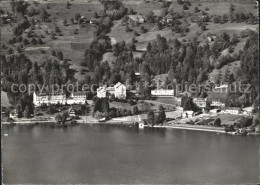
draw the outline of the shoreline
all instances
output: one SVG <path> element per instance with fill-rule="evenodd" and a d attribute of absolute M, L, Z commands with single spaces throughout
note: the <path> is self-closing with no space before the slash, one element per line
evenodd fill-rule
<path fill-rule="evenodd" d="M 209 132 L 225 134 L 229 134 L 227 133 L 226 133 L 223 127 L 215 127 L 198 125 L 178 124 L 171 125 L 167 124 L 168 125 L 153 125 L 155 126 L 148 125 L 144 125 L 144 128 L 140 128 L 138 129 L 157 128 L 176 129 L 183 130 L 187 130 L 198 131 Z M 84 125 L 126 125 L 130 126 L 131 125 L 139 127 L 138 126 L 138 125 L 131 121 L 124 121 L 126 122 L 121 121 L 93 122 L 87 122 L 83 120 L 77 120 L 76 126 L 81 124 Z M 42 124 L 46 125 L 51 124 L 56 125 L 56 122 L 54 121 L 19 121 L 15 122 L 2 122 L 2 125 L 37 125 Z M 259 133 L 251 132 L 253 133 L 248 133 L 248 135 L 254 135 L 259 136 L 260 134 L 260 133 Z M 69 125 L 71 124 L 70 122 Z"/>
<path fill-rule="evenodd" d="M 152 126 L 148 125 L 145 125 L 144 128 L 159 128 L 178 129 L 187 130 L 202 131 L 220 133 L 225 133 L 224 128 L 217 128 L 205 126 L 197 126 L 187 125 L 181 124 L 183 125 L 156 125 Z M 78 119 L 77 124 L 90 125 L 135 125 L 134 122 L 130 121 L 123 122 L 121 121 L 102 122 L 87 122 L 83 120 L 79 120 Z M 13 122 L 2 122 L 2 125 L 25 125 L 44 124 L 57 124 L 53 121 L 19 121 L 15 122 L 15 121 Z"/>

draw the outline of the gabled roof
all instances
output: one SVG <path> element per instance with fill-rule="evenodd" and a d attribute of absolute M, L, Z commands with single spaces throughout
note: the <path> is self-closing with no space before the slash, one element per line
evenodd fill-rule
<path fill-rule="evenodd" d="M 115 88 L 117 88 L 121 86 L 122 85 L 124 85 L 119 82 L 118 82 L 115 86 Z"/>
<path fill-rule="evenodd" d="M 106 91 L 106 87 L 102 86 L 100 86 L 97 90 L 97 92 L 104 91 Z"/>

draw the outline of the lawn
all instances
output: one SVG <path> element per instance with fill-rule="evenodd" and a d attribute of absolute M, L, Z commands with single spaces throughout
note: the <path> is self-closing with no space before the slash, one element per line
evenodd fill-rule
<path fill-rule="evenodd" d="M 165 98 L 167 97 L 163 98 L 164 97 L 160 98 L 156 98 L 158 99 L 154 100 L 155 102 L 167 104 L 179 106 L 180 105 L 180 101 L 178 101 L 174 98 Z"/>
<path fill-rule="evenodd" d="M 208 77 L 209 81 L 213 82 L 214 84 L 215 82 L 215 78 L 216 80 L 217 76 L 219 76 L 219 80 L 221 81 L 225 81 L 226 80 L 225 77 L 225 72 L 228 71 L 229 71 L 229 74 L 233 73 L 234 75 L 236 68 L 238 68 L 240 65 L 240 61 L 235 61 L 231 63 L 227 65 L 226 65 L 219 69 L 215 69 L 210 73 L 209 73 Z"/>
<path fill-rule="evenodd" d="M 226 114 L 221 114 L 219 115 L 215 118 L 220 118 L 221 120 L 221 125 L 228 125 L 233 124 L 237 119 L 238 121 L 238 119 L 243 117 L 243 115 Z"/>
<path fill-rule="evenodd" d="M 157 2 L 149 2 L 147 3 L 142 0 L 124 0 L 123 3 L 126 8 L 133 8 L 134 12 L 139 13 L 145 15 L 147 15 L 150 11 L 154 11 L 155 14 L 157 14 L 162 10 L 161 5 L 161 3 Z"/>
<path fill-rule="evenodd" d="M 191 3 L 191 7 L 187 10 L 183 10 L 183 5 L 181 5 L 176 2 L 172 3 L 171 7 L 170 8 L 175 12 L 182 12 L 182 11 L 194 13 L 194 7 L 198 6 L 199 10 L 207 12 L 207 13 L 211 15 L 216 14 L 218 15 L 229 14 L 229 10 L 231 2 L 234 6 L 235 5 L 234 13 L 239 13 L 243 12 L 244 13 L 248 13 L 250 12 L 254 14 L 255 15 L 257 15 L 257 10 L 255 7 L 256 3 L 253 1 L 238 1 L 234 2 L 222 1 L 218 1 L 217 3 L 213 1 L 214 2 L 206 1 L 208 2 L 196 1 L 190 1 Z M 206 7 L 210 10 L 206 11 L 205 11 Z"/>

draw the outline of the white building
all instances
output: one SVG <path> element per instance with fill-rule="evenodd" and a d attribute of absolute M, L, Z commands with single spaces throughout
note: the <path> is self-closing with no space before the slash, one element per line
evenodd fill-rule
<path fill-rule="evenodd" d="M 66 94 L 63 92 L 48 93 L 44 92 L 40 93 L 42 92 L 34 92 L 33 95 L 33 102 L 35 106 L 41 106 L 43 104 L 61 104 L 65 105 L 66 103 Z"/>
<path fill-rule="evenodd" d="M 100 86 L 97 90 L 97 97 L 101 98 L 105 98 L 106 96 L 106 87 L 102 86 Z"/>
<path fill-rule="evenodd" d="M 173 89 L 167 90 L 162 89 L 158 90 L 151 90 L 151 95 L 157 97 L 174 97 L 174 90 Z"/>
<path fill-rule="evenodd" d="M 207 98 L 193 98 L 193 102 L 200 108 L 205 108 L 207 103 Z"/>
<path fill-rule="evenodd" d="M 119 82 L 114 86 L 114 91 L 115 97 L 121 99 L 125 99 L 126 97 L 126 86 L 122 84 Z"/>
<path fill-rule="evenodd" d="M 129 15 L 129 19 L 134 22 L 138 23 L 142 23 L 141 24 L 145 22 L 145 20 L 143 16 L 141 15 Z"/>
<path fill-rule="evenodd" d="M 225 107 L 227 108 L 223 108 L 221 111 L 222 113 L 233 114 L 241 114 L 242 113 L 242 109 L 237 107 Z"/>
<path fill-rule="evenodd" d="M 210 106 L 215 107 L 225 107 L 225 103 L 224 103 L 220 101 L 212 101 L 210 105 Z"/>
<path fill-rule="evenodd" d="M 87 97 L 85 92 L 81 91 L 79 92 L 72 92 L 70 95 L 67 99 L 66 103 L 71 105 L 72 104 L 85 104 L 86 102 Z"/>
<path fill-rule="evenodd" d="M 12 110 L 14 111 L 11 111 L 9 117 L 13 119 L 14 120 L 18 118 L 18 114 L 16 110 Z"/>
<path fill-rule="evenodd" d="M 65 105 L 66 103 L 66 94 L 62 92 L 57 92 L 59 93 L 51 93 L 49 96 L 50 105 L 51 104 L 60 104 Z"/>

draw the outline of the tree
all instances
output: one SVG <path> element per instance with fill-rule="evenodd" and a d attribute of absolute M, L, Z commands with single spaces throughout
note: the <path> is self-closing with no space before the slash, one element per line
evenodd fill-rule
<path fill-rule="evenodd" d="M 30 113 L 29 108 L 27 105 L 24 111 L 24 116 L 25 118 L 29 118 L 30 117 Z"/>
<path fill-rule="evenodd" d="M 94 12 L 93 18 L 94 16 L 94 18 L 98 18 L 98 16 L 97 12 Z"/>
<path fill-rule="evenodd" d="M 42 45 L 43 43 L 42 39 L 40 38 L 38 38 L 38 44 Z"/>
<path fill-rule="evenodd" d="M 253 124 L 251 125 L 256 126 L 260 124 L 259 118 L 258 114 L 257 116 L 254 116 L 253 120 Z"/>
<path fill-rule="evenodd" d="M 137 106 L 134 106 L 133 109 L 133 114 L 136 115 L 137 115 L 139 111 Z"/>
<path fill-rule="evenodd" d="M 76 18 L 74 19 L 78 21 L 81 16 L 79 13 L 76 13 L 74 17 Z"/>
<path fill-rule="evenodd" d="M 188 10 L 189 8 L 187 4 L 185 2 L 183 5 L 183 10 Z"/>
<path fill-rule="evenodd" d="M 58 53 L 57 51 L 57 57 L 59 60 L 63 60 L 63 54 L 60 50 Z"/>
<path fill-rule="evenodd" d="M 140 26 L 140 31 L 141 33 L 145 33 L 146 30 L 145 29 L 143 25 Z"/>
<path fill-rule="evenodd" d="M 45 21 L 48 16 L 48 14 L 45 9 L 42 9 L 40 15 L 40 19 L 41 17 L 42 22 L 46 22 Z"/>
<path fill-rule="evenodd" d="M 200 11 L 198 7 L 196 6 L 194 9 L 194 13 L 196 13 Z"/>
<path fill-rule="evenodd" d="M 178 5 L 179 4 L 182 4 L 184 2 L 181 0 L 177 0 Z"/>
<path fill-rule="evenodd" d="M 220 118 L 216 118 L 214 121 L 214 126 L 219 127 L 221 127 L 221 119 Z"/>
<path fill-rule="evenodd" d="M 154 116 L 154 111 L 149 111 L 147 117 L 148 119 L 148 123 L 153 124 L 154 122 L 154 118 L 155 114 Z"/>
<path fill-rule="evenodd" d="M 63 21 L 63 25 L 66 26 L 68 25 L 68 23 L 67 19 L 64 19 Z"/>
<path fill-rule="evenodd" d="M 201 31 L 203 31 L 207 30 L 205 23 L 201 24 Z"/>
<path fill-rule="evenodd" d="M 166 119 L 166 115 L 164 109 L 162 105 L 160 105 L 159 108 L 158 122 L 161 123 L 163 123 Z"/>
<path fill-rule="evenodd" d="M 151 52 L 152 48 L 152 46 L 150 42 L 149 42 L 147 46 L 147 52 Z"/>
<path fill-rule="evenodd" d="M 235 79 L 233 73 L 231 73 L 229 74 L 228 83 L 231 84 L 235 81 Z"/>
<path fill-rule="evenodd" d="M 51 52 L 52 56 L 56 56 L 56 51 L 55 50 L 51 50 Z"/>
<path fill-rule="evenodd" d="M 130 29 L 128 25 L 126 25 L 125 28 L 125 32 L 130 32 Z"/>
<path fill-rule="evenodd" d="M 24 45 L 28 45 L 29 43 L 29 41 L 25 38 L 24 37 L 23 42 Z"/>
<path fill-rule="evenodd" d="M 62 120 L 61 118 L 62 123 L 65 123 L 68 117 L 69 117 L 68 112 L 64 112 L 62 115 Z"/>
<path fill-rule="evenodd" d="M 66 9 L 69 9 L 71 4 L 68 2 L 66 4 Z"/>
<path fill-rule="evenodd" d="M 52 30 L 51 32 L 51 39 L 54 40 L 56 39 L 55 34 Z"/>
<path fill-rule="evenodd" d="M 33 39 L 32 37 L 31 44 L 36 45 L 37 43 L 36 39 L 34 37 Z"/>
<path fill-rule="evenodd" d="M 60 123 L 62 120 L 62 116 L 59 114 L 58 113 L 55 117 L 55 121 L 58 123 Z"/>

